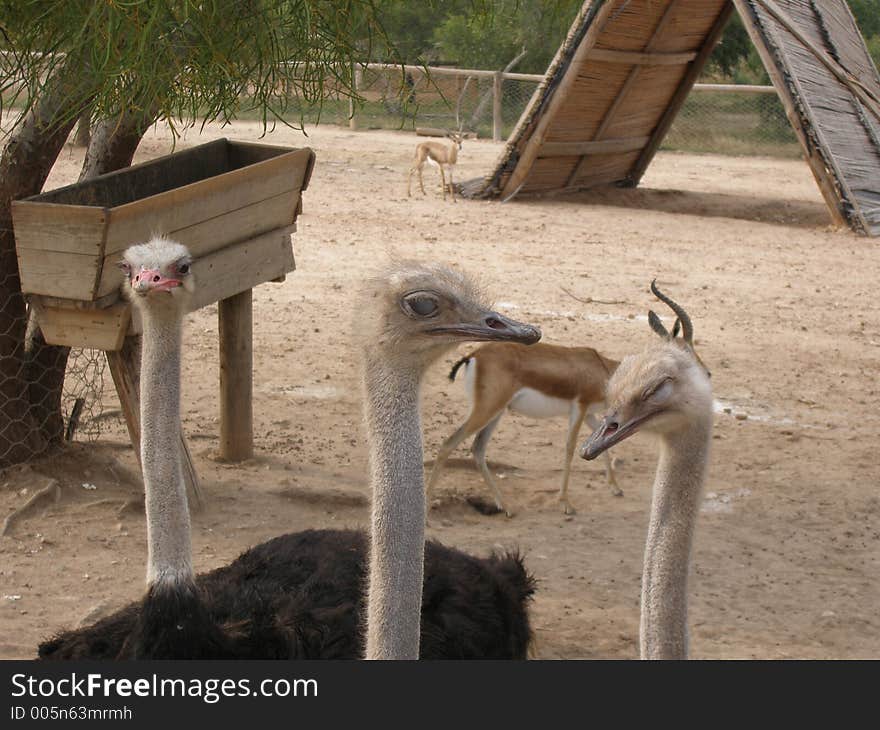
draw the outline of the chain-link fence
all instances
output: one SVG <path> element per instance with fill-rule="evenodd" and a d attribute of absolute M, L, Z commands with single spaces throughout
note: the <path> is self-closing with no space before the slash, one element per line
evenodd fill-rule
<path fill-rule="evenodd" d="M 502 140 L 509 136 L 543 77 L 539 75 L 505 73 L 480 70 L 369 65 L 356 71 L 356 87 L 364 102 L 355 108 L 346 97 L 338 96 L 325 102 L 319 117 L 317 110 L 304 110 L 308 121 L 367 128 L 412 130 L 417 127 L 452 129 L 460 127 L 481 137 Z M 686 99 L 660 149 L 705 153 L 796 157 L 801 155 L 797 140 L 773 87 L 698 84 Z"/>
<path fill-rule="evenodd" d="M 0 467 L 29 460 L 48 451 L 53 445 L 76 439 L 93 441 L 100 435 L 103 421 L 101 415 L 104 384 L 105 359 L 102 352 L 50 346 L 45 343 L 34 318 L 18 289 L 18 278 L 6 267 L 0 279 Z"/>
<path fill-rule="evenodd" d="M 696 86 L 683 105 L 660 149 L 738 155 L 761 155 L 799 158 L 801 150 L 794 132 L 787 118 L 782 104 L 773 87 L 720 85 L 707 84 Z"/>

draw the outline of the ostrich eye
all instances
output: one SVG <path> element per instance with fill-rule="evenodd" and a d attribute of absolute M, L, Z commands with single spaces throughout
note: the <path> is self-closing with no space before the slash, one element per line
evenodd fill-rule
<path fill-rule="evenodd" d="M 417 292 L 405 296 L 403 300 L 404 308 L 407 312 L 420 317 L 431 317 L 438 313 L 439 309 L 439 304 L 437 298 L 426 292 Z"/>
<path fill-rule="evenodd" d="M 186 261 L 182 261 L 177 264 L 176 268 L 178 274 L 185 275 L 189 273 L 190 269 L 190 262 Z"/>
<path fill-rule="evenodd" d="M 644 391 L 642 397 L 643 400 L 653 399 L 661 401 L 666 399 L 669 395 L 672 389 L 672 378 L 666 378 L 661 381 L 651 386 Z"/>

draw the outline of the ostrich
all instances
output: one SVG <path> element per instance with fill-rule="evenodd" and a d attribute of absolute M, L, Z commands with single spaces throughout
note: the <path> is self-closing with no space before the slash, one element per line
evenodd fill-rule
<path fill-rule="evenodd" d="M 488 340 L 536 342 L 541 332 L 486 309 L 470 280 L 443 267 L 403 264 L 371 282 L 360 305 L 366 416 L 370 445 L 374 501 L 371 537 L 355 530 L 310 530 L 277 537 L 248 550 L 230 564 L 193 577 L 188 517 L 178 455 L 180 326 L 187 296 L 195 288 L 186 249 L 170 240 L 156 239 L 126 252 L 124 266 L 135 305 L 144 311 L 144 362 L 142 370 L 143 449 L 149 544 L 147 596 L 88 627 L 62 633 L 38 647 L 41 659 L 181 658 L 362 658 L 366 652 L 362 618 L 369 602 L 367 655 L 418 658 L 525 658 L 531 637 L 527 608 L 535 585 L 516 553 L 479 559 L 432 541 L 424 542 L 424 496 L 418 399 L 420 380 L 429 363 L 460 341 Z M 363 591 L 369 581 L 369 601 Z"/>
<path fill-rule="evenodd" d="M 660 456 L 654 482 L 652 504 L 644 558 L 641 594 L 640 651 L 642 659 L 684 659 L 688 657 L 687 582 L 695 526 L 708 463 L 713 413 L 709 373 L 693 349 L 693 325 L 685 310 L 658 290 L 654 281 L 651 286 L 655 295 L 673 309 L 681 325 L 682 337 L 668 333 L 654 312 L 648 313 L 651 326 L 664 341 L 623 360 L 608 383 L 607 396 L 609 410 L 601 424 L 581 448 L 581 457 L 591 459 L 642 429 L 655 433 L 660 440 Z"/>

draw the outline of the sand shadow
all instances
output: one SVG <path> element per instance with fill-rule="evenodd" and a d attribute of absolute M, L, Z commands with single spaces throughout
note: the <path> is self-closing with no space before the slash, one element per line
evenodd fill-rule
<path fill-rule="evenodd" d="M 603 187 L 583 191 L 555 194 L 541 197 L 531 196 L 520 198 L 523 202 L 539 200 L 545 205 L 577 203 L 618 207 L 706 217 L 722 217 L 803 228 L 824 228 L 832 224 L 828 210 L 822 202 L 792 199 L 770 198 L 726 193 L 700 192 L 672 189 Z"/>

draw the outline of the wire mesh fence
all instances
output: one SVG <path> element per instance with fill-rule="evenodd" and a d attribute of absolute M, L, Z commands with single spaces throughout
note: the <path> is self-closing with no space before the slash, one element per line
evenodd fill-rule
<path fill-rule="evenodd" d="M 506 139 L 511 133 L 543 77 L 539 75 L 514 74 L 477 70 L 369 65 L 356 71 L 356 85 L 363 102 L 354 107 L 346 96 L 337 95 L 325 102 L 321 111 L 293 106 L 297 112 L 304 112 L 308 121 L 378 129 L 412 129 L 419 127 L 450 129 L 462 128 L 484 138 Z M 660 149 L 705 153 L 796 157 L 801 155 L 797 140 L 788 122 L 782 105 L 772 87 L 698 84 L 685 101 Z"/>
<path fill-rule="evenodd" d="M 800 146 L 785 113 L 784 108 L 773 87 L 739 87 L 719 85 L 698 85 L 685 101 L 660 149 L 738 155 L 758 155 L 795 158 L 801 155 Z"/>
<path fill-rule="evenodd" d="M 91 349 L 72 348 L 69 354 L 62 393 L 61 409 L 65 425 L 65 441 L 77 441 L 95 442 L 104 432 L 107 421 L 105 417 L 104 400 L 107 361 L 103 351 Z"/>
<path fill-rule="evenodd" d="M 0 466 L 23 462 L 47 452 L 52 446 L 76 439 L 90 441 L 97 439 L 102 431 L 105 358 L 101 351 L 75 350 L 47 345 L 43 339 L 32 312 L 18 291 L 18 277 L 7 267 L 0 279 Z"/>

